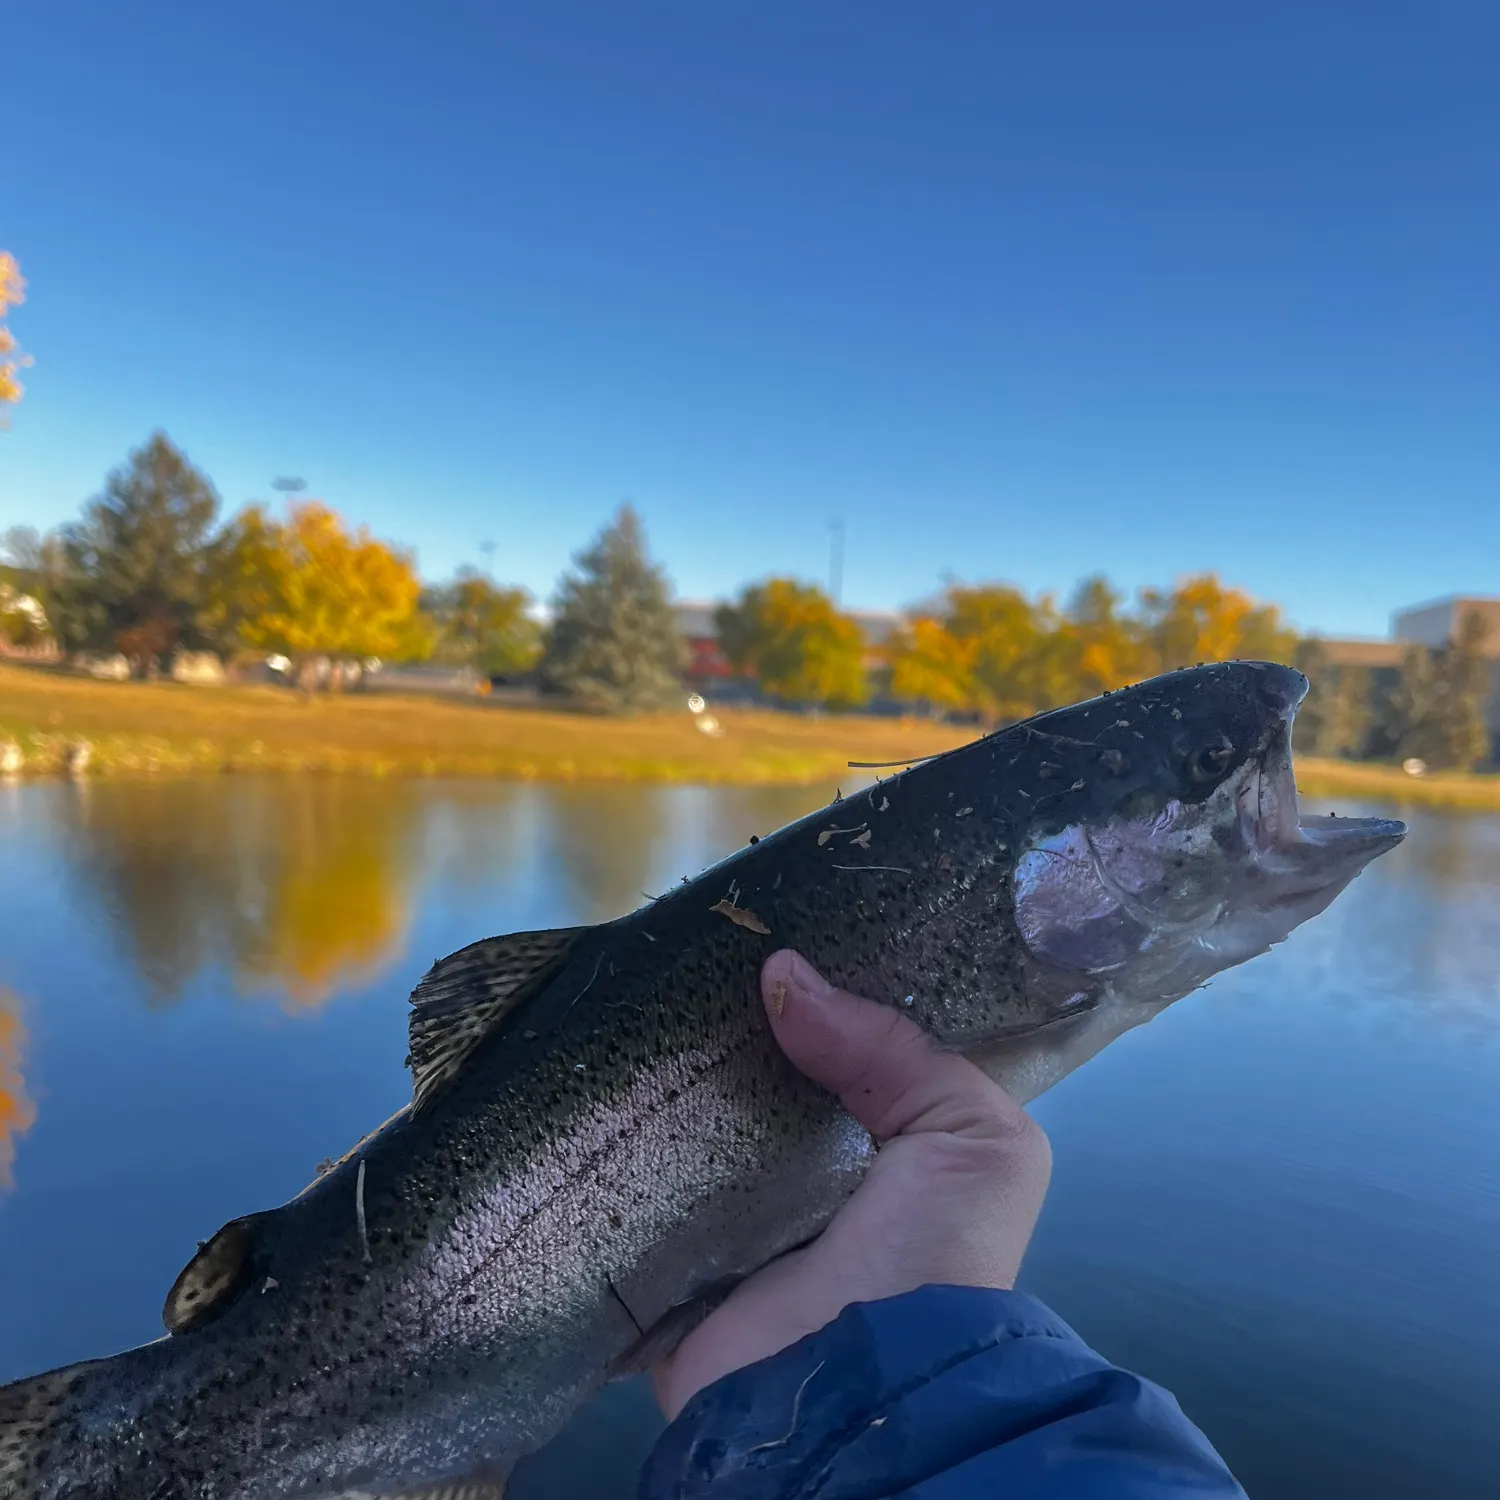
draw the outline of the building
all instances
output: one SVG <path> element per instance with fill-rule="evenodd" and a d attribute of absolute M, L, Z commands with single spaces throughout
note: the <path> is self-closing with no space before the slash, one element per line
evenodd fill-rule
<path fill-rule="evenodd" d="M 1406 652 L 1414 646 L 1439 649 L 1454 641 L 1465 618 L 1476 613 L 1487 626 L 1479 652 L 1492 661 L 1491 691 L 1484 716 L 1493 742 L 1500 748 L 1500 598 L 1481 596 L 1451 596 L 1394 612 L 1389 638 L 1317 638 L 1331 666 L 1369 668 L 1376 692 L 1387 690 L 1396 681 Z"/>
<path fill-rule="evenodd" d="M 684 673 L 685 680 L 701 693 L 727 689 L 735 676 L 719 645 L 714 615 L 716 602 L 680 600 L 673 605 L 679 632 L 688 648 L 688 664 Z"/>
<path fill-rule="evenodd" d="M 1398 611 L 1393 617 L 1391 635 L 1399 642 L 1439 648 L 1458 638 L 1460 627 L 1468 616 L 1477 615 L 1485 627 L 1485 635 L 1481 638 L 1480 653 L 1488 657 L 1500 658 L 1500 598 L 1452 596 L 1444 599 Z"/>
<path fill-rule="evenodd" d="M 1380 669 L 1399 669 L 1406 651 L 1414 645 L 1438 650 L 1456 640 L 1462 623 L 1470 615 L 1478 615 L 1487 628 L 1479 649 L 1482 655 L 1500 661 L 1500 597 L 1454 596 L 1395 611 L 1389 637 L 1317 637 L 1331 665 Z"/>

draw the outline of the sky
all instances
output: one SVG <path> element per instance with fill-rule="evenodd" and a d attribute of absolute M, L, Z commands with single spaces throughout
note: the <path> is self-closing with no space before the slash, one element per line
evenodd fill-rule
<path fill-rule="evenodd" d="M 1065 593 L 1099 571 L 1127 590 L 1207 569 L 1282 607 L 1303 629 L 1381 635 L 1394 608 L 1453 591 L 1500 594 L 1500 13 L 1493 1 L 1185 3 L 676 3 L 434 4 L 9 0 L 0 234 L 30 283 L 9 325 L 36 361 L 0 446 L 0 524 L 65 522 L 132 448 L 163 428 L 214 481 L 229 512 L 292 474 L 352 520 L 415 548 L 426 576 L 483 564 L 541 595 L 621 500 L 635 503 L 679 592 L 709 598 L 769 572 L 827 580 L 832 519 L 845 525 L 844 603 L 882 609 L 927 597 L 949 577 Z"/>

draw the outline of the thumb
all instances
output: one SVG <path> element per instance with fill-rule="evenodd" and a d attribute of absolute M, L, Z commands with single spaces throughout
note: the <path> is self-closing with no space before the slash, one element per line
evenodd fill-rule
<path fill-rule="evenodd" d="M 798 1070 L 839 1097 L 846 1110 L 880 1142 L 902 1134 L 940 1132 L 982 1139 L 1005 1139 L 1032 1129 L 1030 1120 L 1013 1100 L 973 1064 L 956 1054 L 937 1051 L 920 1027 L 892 1007 L 864 999 L 834 987 L 798 953 L 781 949 L 765 961 L 761 976 L 762 994 L 778 1044 Z"/>

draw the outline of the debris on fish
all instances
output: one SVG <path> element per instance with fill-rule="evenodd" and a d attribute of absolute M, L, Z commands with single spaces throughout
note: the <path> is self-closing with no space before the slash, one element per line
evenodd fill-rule
<path fill-rule="evenodd" d="M 752 911 L 738 906 L 728 899 L 723 899 L 709 909 L 714 912 L 723 915 L 736 924 L 758 934 L 769 935 L 770 930 L 758 916 Z"/>

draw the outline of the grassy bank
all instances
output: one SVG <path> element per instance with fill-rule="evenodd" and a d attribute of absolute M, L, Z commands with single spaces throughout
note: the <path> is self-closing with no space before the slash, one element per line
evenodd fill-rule
<path fill-rule="evenodd" d="M 1297 782 L 1300 791 L 1308 796 L 1394 802 L 1411 806 L 1500 811 L 1500 774 L 1434 773 L 1416 779 L 1389 765 L 1298 757 Z"/>
<path fill-rule="evenodd" d="M 750 710 L 716 711 L 724 732 L 716 739 L 701 733 L 686 710 L 617 720 L 468 700 L 376 694 L 302 696 L 274 686 L 208 688 L 166 683 L 102 683 L 51 671 L 0 664 L 0 742 L 11 738 L 21 747 L 25 774 L 60 774 L 71 747 L 84 740 L 89 745 L 88 774 L 259 771 L 752 784 L 837 781 L 851 760 L 885 760 L 933 753 L 972 738 L 973 732 L 920 721 L 844 716 L 809 717 Z"/>
<path fill-rule="evenodd" d="M 24 774 L 60 774 L 71 746 L 88 742 L 88 774 L 257 771 L 756 784 L 838 781 L 850 760 L 881 761 L 931 754 L 973 738 L 973 730 L 918 720 L 829 715 L 818 718 L 739 709 L 718 711 L 724 734 L 716 739 L 700 733 L 686 711 L 616 720 L 466 700 L 354 694 L 305 698 L 272 686 L 199 688 L 170 683 L 103 683 L 39 669 L 0 664 L 0 741 L 13 740 L 22 748 Z M 1500 811 L 1500 775 L 1438 774 L 1416 780 L 1389 766 L 1301 758 L 1298 785 L 1309 795 Z"/>

